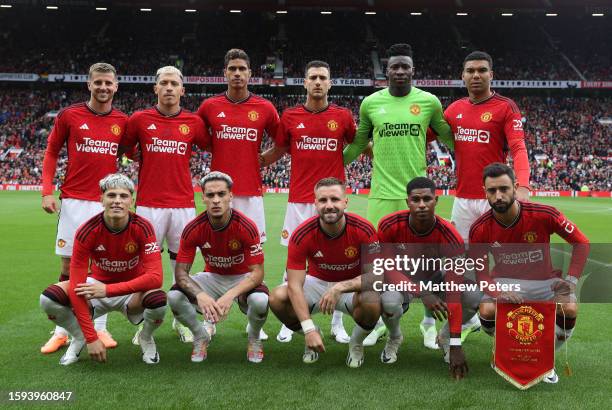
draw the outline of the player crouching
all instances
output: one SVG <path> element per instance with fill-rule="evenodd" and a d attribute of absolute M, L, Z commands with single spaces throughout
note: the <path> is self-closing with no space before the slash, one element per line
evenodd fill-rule
<path fill-rule="evenodd" d="M 318 216 L 311 217 L 300 225 L 292 235 L 288 245 L 287 283 L 275 288 L 270 296 L 270 307 L 277 317 L 291 330 L 303 332 L 305 339 L 305 351 L 303 357 L 304 363 L 313 363 L 318 360 L 319 353 L 325 351 L 320 330 L 313 323 L 311 315 L 319 311 L 325 314 L 332 314 L 336 309 L 352 316 L 356 323 L 349 344 L 347 363 L 349 367 L 356 368 L 362 365 L 364 358 L 363 341 L 376 324 L 381 313 L 379 295 L 372 291 L 362 291 L 368 287 L 362 286 L 361 259 L 362 245 L 378 244 L 374 227 L 366 220 L 354 214 L 345 212 L 348 202 L 344 184 L 336 178 L 324 178 L 315 185 L 315 205 Z"/>
<path fill-rule="evenodd" d="M 187 225 L 182 233 L 177 260 L 175 277 L 176 283 L 168 293 L 169 303 L 176 319 L 191 330 L 194 336 L 191 362 L 200 362 L 206 359 L 210 336 L 204 325 L 197 320 L 197 312 L 202 313 L 209 322 L 216 323 L 227 317 L 234 300 L 238 302 L 240 308 L 246 315 L 249 320 L 247 358 L 250 362 L 259 363 L 264 359 L 263 346 L 259 335 L 267 317 L 268 307 L 268 289 L 263 282 L 264 274 L 264 257 L 256 224 L 242 213 L 231 208 L 233 182 L 230 176 L 224 173 L 215 171 L 208 174 L 200 180 L 206 210 Z M 190 277 L 189 273 L 198 247 L 206 263 L 205 270 Z"/>
<path fill-rule="evenodd" d="M 132 324 L 144 323 L 140 337 L 143 361 L 148 364 L 158 364 L 159 356 L 152 334 L 162 323 L 166 308 L 166 294 L 160 289 L 163 281 L 161 258 L 152 226 L 146 219 L 130 212 L 133 201 L 134 185 L 128 177 L 120 174 L 111 174 L 100 181 L 104 211 L 84 223 L 75 234 L 74 248 L 70 266 L 70 280 L 51 285 L 40 296 L 41 307 L 52 321 L 67 330 L 74 339 L 60 360 L 60 365 L 69 365 L 78 361 L 81 350 L 86 344 L 91 359 L 101 362 L 106 362 L 106 349 L 95 331 L 92 320 L 111 311 L 121 311 Z"/>

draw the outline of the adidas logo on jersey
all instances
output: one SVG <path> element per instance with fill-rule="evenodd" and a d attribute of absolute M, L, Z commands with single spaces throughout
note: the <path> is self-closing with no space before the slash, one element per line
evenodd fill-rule
<path fill-rule="evenodd" d="M 461 113 L 457 115 L 456 118 L 457 119 L 462 119 L 462 113 Z"/>
<path fill-rule="evenodd" d="M 227 116 L 223 113 L 225 112 L 222 112 L 218 114 L 217 117 L 220 118 L 224 118 Z"/>
<path fill-rule="evenodd" d="M 89 128 L 87 124 L 85 123 L 83 123 L 79 128 L 79 129 L 84 130 L 89 130 Z"/>
<path fill-rule="evenodd" d="M 317 251 L 314 256 L 315 257 L 320 258 L 324 257 L 323 253 L 321 251 Z"/>
<path fill-rule="evenodd" d="M 210 249 L 211 247 L 211 246 L 207 241 L 203 246 L 204 249 Z"/>
<path fill-rule="evenodd" d="M 101 244 L 94 250 L 99 251 L 106 251 L 105 247 Z"/>
<path fill-rule="evenodd" d="M 385 107 L 381 108 L 378 112 L 380 114 L 386 114 L 386 110 L 383 108 Z"/>
<path fill-rule="evenodd" d="M 155 125 L 156 124 L 151 124 L 146 128 L 150 130 L 155 130 L 157 129 Z"/>
<path fill-rule="evenodd" d="M 491 244 L 491 247 L 495 248 L 499 248 L 503 246 L 498 242 L 496 240 L 495 242 Z"/>
<path fill-rule="evenodd" d="M 295 128 L 300 129 L 304 129 L 305 127 L 303 123 L 301 123 Z"/>

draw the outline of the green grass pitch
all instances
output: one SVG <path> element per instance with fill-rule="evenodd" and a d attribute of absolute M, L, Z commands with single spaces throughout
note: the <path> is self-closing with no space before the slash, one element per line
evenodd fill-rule
<path fill-rule="evenodd" d="M 612 361 L 612 305 L 582 304 L 574 336 L 569 342 L 569 360 L 575 374 L 570 377 L 563 376 L 564 352 L 557 356 L 557 366 L 561 379 L 558 385 L 540 384 L 525 392 L 519 391 L 494 373 L 489 365 L 492 339 L 482 333 L 471 335 L 465 345 L 470 371 L 467 379 L 457 382 L 451 380 L 440 353 L 423 347 L 418 325 L 422 315 L 422 306 L 416 303 L 402 320 L 402 327 L 405 337 L 398 362 L 390 366 L 382 364 L 378 358 L 384 343 L 366 349 L 366 359 L 362 368 L 355 370 L 345 367 L 347 346 L 338 344 L 329 337 L 329 318 L 317 316 L 316 320 L 325 331 L 327 351 L 315 365 L 304 365 L 301 361 L 304 340 L 298 335 L 291 344 L 280 344 L 273 338 L 281 325 L 271 313 L 264 328 L 271 338 L 264 345 L 266 357 L 263 363 L 256 365 L 246 362 L 245 318 L 235 306 L 228 320 L 220 324 L 206 361 L 198 365 L 189 361 L 191 346 L 180 343 L 170 328 L 171 313 L 155 336 L 161 360 L 158 366 L 148 366 L 141 361 L 139 347 L 130 344 L 134 329 L 120 314 L 110 315 L 109 328 L 120 345 L 109 353 L 106 365 L 91 362 L 84 351 L 80 363 L 64 368 L 57 363 L 61 354 L 43 355 L 38 352 L 52 326 L 38 306 L 40 292 L 59 277 L 59 261 L 54 252 L 56 217 L 44 213 L 40 207 L 40 194 L 33 192 L 0 192 L 0 263 L 3 286 L 0 301 L 0 340 L 2 344 L 0 368 L 0 402 L 2 406 L 21 407 L 24 403 L 11 405 L 7 400 L 7 391 L 73 391 L 74 398 L 71 404 L 79 408 L 184 408 L 188 407 L 317 408 L 480 408 L 612 408 L 610 369 Z M 559 208 L 581 228 L 594 243 L 611 242 L 612 202 L 608 199 L 572 198 L 538 199 Z M 278 239 L 284 216 L 286 195 L 267 195 L 265 201 L 269 240 L 265 246 L 266 281 L 271 288 L 280 282 L 286 254 Z M 350 196 L 349 210 L 364 215 L 367 202 L 366 197 Z M 449 218 L 452 198 L 443 197 L 437 213 Z M 345 316 L 345 324 L 350 333 L 353 321 Z M 172 280 L 165 275 L 166 290 Z"/>

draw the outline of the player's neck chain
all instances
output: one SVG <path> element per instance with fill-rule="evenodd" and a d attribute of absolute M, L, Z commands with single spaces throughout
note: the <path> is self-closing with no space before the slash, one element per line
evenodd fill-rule
<path fill-rule="evenodd" d="M 231 207 L 230 210 L 227 220 L 222 221 L 220 224 L 217 224 L 211 219 L 209 214 L 207 214 L 207 216 L 212 227 L 214 231 L 221 231 L 225 229 L 229 224 L 233 213 Z"/>
<path fill-rule="evenodd" d="M 239 100 L 235 100 L 230 97 L 228 92 L 226 90 L 225 94 L 227 99 L 231 102 L 235 104 L 239 104 L 244 102 L 250 98 L 251 94 L 249 91 L 247 95 L 245 98 Z"/>
<path fill-rule="evenodd" d="M 518 220 L 520 216 L 521 212 L 521 206 L 520 202 L 516 201 L 518 208 L 517 214 L 516 215 L 514 219 L 508 224 L 506 224 L 501 221 L 497 218 L 495 219 L 505 228 L 507 228 L 513 226 Z"/>

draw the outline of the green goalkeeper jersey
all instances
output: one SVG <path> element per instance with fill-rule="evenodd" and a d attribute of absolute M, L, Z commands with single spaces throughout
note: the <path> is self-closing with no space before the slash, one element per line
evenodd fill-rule
<path fill-rule="evenodd" d="M 392 96 L 387 88 L 376 92 L 365 98 L 360 107 L 359 127 L 354 140 L 344 151 L 344 161 L 346 165 L 351 162 L 367 147 L 369 134 L 373 134 L 373 165 L 370 198 L 387 199 L 406 199 L 406 185 L 412 179 L 418 176 L 426 176 L 426 133 L 430 125 L 441 140 L 452 149 L 453 141 L 451 129 L 444 118 L 442 106 L 438 98 L 430 93 L 412 86 L 410 93 L 403 97 Z"/>

